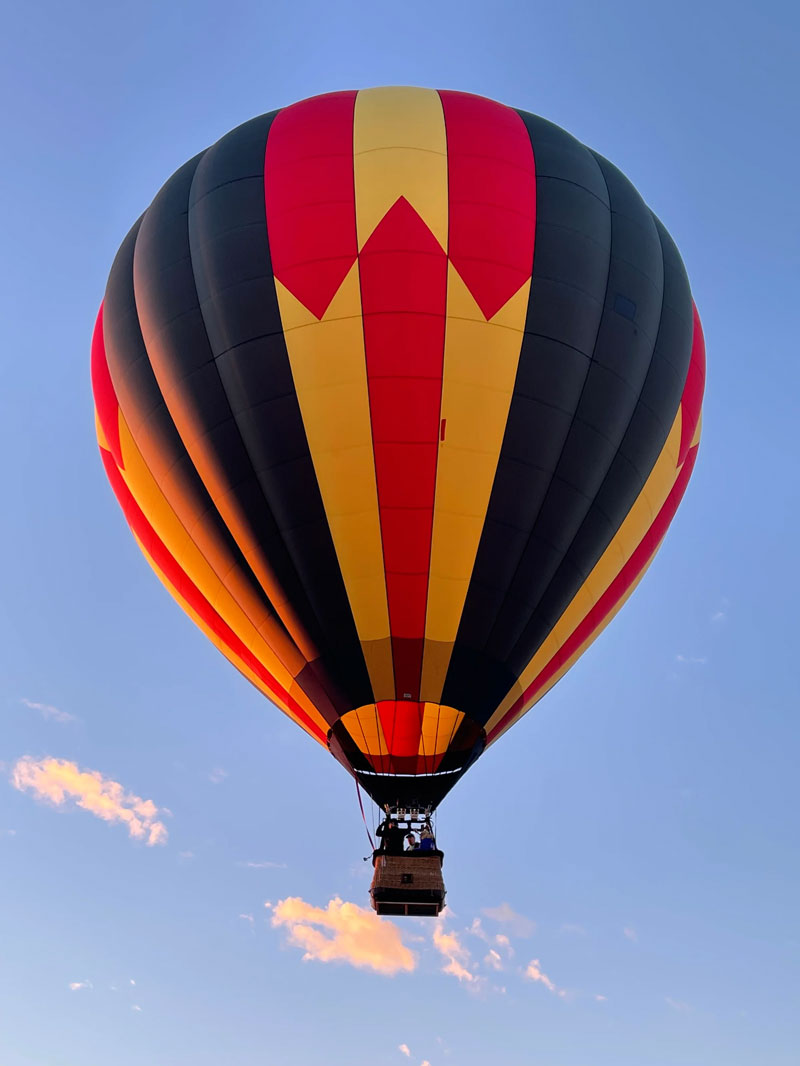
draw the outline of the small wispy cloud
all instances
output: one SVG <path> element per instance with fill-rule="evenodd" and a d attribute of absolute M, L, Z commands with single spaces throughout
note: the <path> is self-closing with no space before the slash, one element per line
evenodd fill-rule
<path fill-rule="evenodd" d="M 683 1001 L 676 1000 L 668 996 L 664 998 L 666 1003 L 671 1009 L 681 1012 L 689 1011 L 692 1009 L 690 1005 Z"/>
<path fill-rule="evenodd" d="M 410 1057 L 411 1052 L 407 1044 L 403 1043 L 398 1046 L 398 1051 L 406 1057 Z"/>
<path fill-rule="evenodd" d="M 499 971 L 503 969 L 503 960 L 500 954 L 495 949 L 490 949 L 483 961 L 490 968 Z"/>
<path fill-rule="evenodd" d="M 476 937 L 495 948 L 499 948 L 511 957 L 514 953 L 510 938 L 504 933 L 490 933 L 485 929 L 481 920 L 479 917 L 475 917 L 467 931 L 471 935 Z"/>
<path fill-rule="evenodd" d="M 430 1062 L 426 1059 L 421 1062 L 420 1066 L 431 1066 Z"/>
<path fill-rule="evenodd" d="M 228 772 L 220 767 L 215 767 L 209 772 L 208 777 L 209 781 L 214 784 L 221 784 L 228 776 Z"/>
<path fill-rule="evenodd" d="M 688 656 L 680 653 L 675 656 L 675 661 L 684 664 L 693 664 L 697 665 L 706 664 L 708 660 L 706 656 Z"/>
<path fill-rule="evenodd" d="M 195 857 L 194 853 L 190 850 L 178 852 L 178 859 L 185 861 L 191 860 Z"/>
<path fill-rule="evenodd" d="M 33 701 L 23 697 L 20 702 L 27 707 L 38 712 L 43 719 L 56 722 L 60 724 L 66 724 L 78 721 L 75 716 L 52 705 L 44 703 Z"/>
<path fill-rule="evenodd" d="M 4 836 L 9 837 L 13 837 L 17 835 L 17 831 L 14 829 L 4 829 L 0 831 L 0 837 Z"/>
<path fill-rule="evenodd" d="M 627 939 L 632 942 L 638 942 L 638 936 L 637 932 L 634 928 L 630 927 L 623 927 L 623 936 Z"/>
<path fill-rule="evenodd" d="M 722 597 L 719 602 L 716 608 L 710 615 L 710 622 L 717 625 L 727 620 L 728 616 L 728 612 L 730 605 L 730 600 L 726 597 Z"/>
<path fill-rule="evenodd" d="M 134 1004 L 131 1006 L 131 1010 L 138 1013 L 142 1012 L 142 1008 L 139 1004 Z"/>
<path fill-rule="evenodd" d="M 72 992 L 87 990 L 93 988 L 92 982 L 87 980 L 83 981 L 70 982 L 68 985 L 69 990 L 74 991 Z"/>
<path fill-rule="evenodd" d="M 513 934 L 522 937 L 529 937 L 535 932 L 536 924 L 530 919 L 516 912 L 506 901 L 495 907 L 485 908 L 481 911 L 485 916 L 498 923 L 507 926 Z"/>
<path fill-rule="evenodd" d="M 470 951 L 460 940 L 456 932 L 446 932 L 441 921 L 437 921 L 433 931 L 433 945 L 446 960 L 441 972 L 452 975 L 460 981 L 471 983 L 477 980 L 476 974 L 469 968 L 472 964 Z"/>
<path fill-rule="evenodd" d="M 269 861 L 242 861 L 237 863 L 238 866 L 251 869 L 287 869 L 287 863 Z"/>
<path fill-rule="evenodd" d="M 549 976 L 542 971 L 539 959 L 533 959 L 526 968 L 523 975 L 526 979 L 543 984 L 550 992 L 561 997 L 566 996 L 566 990 L 560 988 L 553 982 Z"/>
<path fill-rule="evenodd" d="M 514 950 L 511 944 L 509 937 L 504 934 L 497 934 L 494 939 L 496 945 L 506 952 L 509 958 L 514 956 Z"/>
<path fill-rule="evenodd" d="M 12 768 L 11 784 L 20 791 L 29 791 L 37 798 L 59 807 L 71 804 L 88 811 L 104 821 L 124 823 L 131 837 L 144 840 L 147 846 L 163 844 L 167 839 L 167 828 L 159 818 L 160 810 L 153 802 L 126 791 L 120 783 L 105 777 L 98 771 L 80 769 L 74 762 L 50 757 L 37 760 L 30 756 L 23 756 Z"/>
<path fill-rule="evenodd" d="M 343 962 L 362 969 L 368 969 L 386 976 L 413 971 L 416 966 L 416 958 L 403 941 L 399 929 L 392 923 L 378 916 L 372 911 L 336 897 L 324 908 L 316 907 L 297 897 L 290 897 L 279 901 L 272 908 L 272 926 L 285 928 L 288 932 L 289 943 L 304 950 L 303 959 L 324 962 Z"/>
<path fill-rule="evenodd" d="M 600 994 L 594 994 L 593 998 L 597 1002 L 607 1002 L 607 996 Z"/>
<path fill-rule="evenodd" d="M 570 935 L 582 936 L 586 936 L 586 929 L 577 923 L 563 923 L 560 927 L 560 932 Z"/>
<path fill-rule="evenodd" d="M 255 919 L 253 915 L 249 913 L 240 913 L 238 916 L 239 919 L 249 923 L 251 927 L 255 925 Z"/>

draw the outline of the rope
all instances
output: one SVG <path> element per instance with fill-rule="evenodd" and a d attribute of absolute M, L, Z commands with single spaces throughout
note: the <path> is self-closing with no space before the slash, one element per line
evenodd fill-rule
<path fill-rule="evenodd" d="M 375 852 L 375 845 L 368 826 L 362 800 L 360 785 L 357 777 L 355 777 L 358 801 L 364 823 L 365 829 L 370 845 L 372 851 Z"/>

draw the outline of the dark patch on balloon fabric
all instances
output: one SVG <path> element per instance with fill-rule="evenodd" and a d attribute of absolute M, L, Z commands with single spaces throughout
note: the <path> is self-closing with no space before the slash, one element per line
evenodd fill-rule
<path fill-rule="evenodd" d="M 442 700 L 485 723 L 533 657 L 612 539 L 639 493 L 663 445 L 677 409 L 688 363 L 691 336 L 686 333 L 688 282 L 659 224 L 628 180 L 613 166 L 543 119 L 521 113 L 531 136 L 537 167 L 537 226 L 533 278 L 521 358 L 493 490 Z M 620 314 L 615 294 L 625 293 L 624 314 Z"/>

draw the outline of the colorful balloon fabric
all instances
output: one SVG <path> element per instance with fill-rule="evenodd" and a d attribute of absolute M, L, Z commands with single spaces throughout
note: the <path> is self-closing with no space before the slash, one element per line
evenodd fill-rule
<path fill-rule="evenodd" d="M 315 97 L 246 122 L 178 169 L 126 237 L 113 264 L 93 340 L 92 373 L 101 456 L 116 496 L 147 560 L 178 603 L 247 679 L 349 769 L 378 803 L 436 805 L 470 764 L 554 685 L 617 612 L 648 568 L 683 495 L 697 455 L 704 376 L 704 340 L 683 263 L 670 236 L 620 171 L 558 127 L 536 116 L 469 94 L 413 88 L 384 88 Z"/>

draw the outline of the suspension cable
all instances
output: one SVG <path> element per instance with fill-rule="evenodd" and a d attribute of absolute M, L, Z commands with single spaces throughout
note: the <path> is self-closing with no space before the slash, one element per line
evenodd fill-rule
<path fill-rule="evenodd" d="M 356 785 L 358 801 L 362 816 L 366 832 L 370 846 L 373 852 L 376 850 L 372 836 L 370 832 L 365 813 L 362 800 L 360 785 L 357 777 L 354 776 Z"/>

